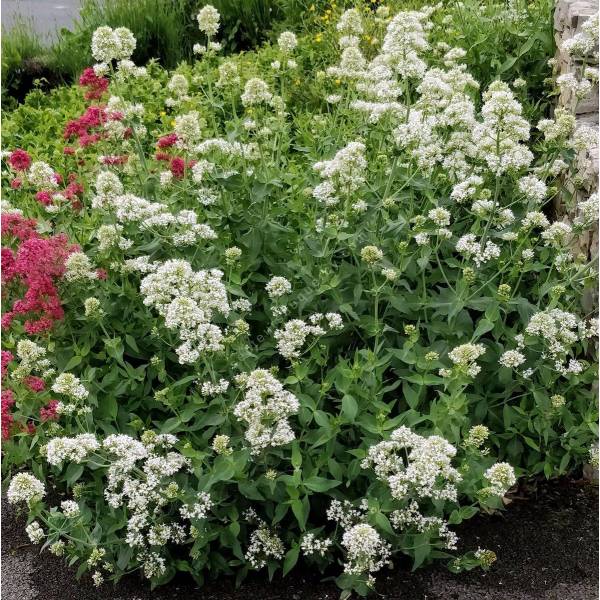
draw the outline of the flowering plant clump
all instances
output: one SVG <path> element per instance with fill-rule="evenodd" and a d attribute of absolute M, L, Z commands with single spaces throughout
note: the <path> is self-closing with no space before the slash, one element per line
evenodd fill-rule
<path fill-rule="evenodd" d="M 348 10 L 333 9 L 318 19 L 320 31 L 287 31 L 256 52 L 220 58 L 218 10 L 206 5 L 196 17 L 206 44 L 195 49 L 199 59 L 168 74 L 154 63 L 139 68 L 130 60 L 137 41 L 126 28 L 100 27 L 90 41 L 96 64 L 85 70 L 78 85 L 60 91 L 69 101 L 58 122 L 55 108 L 22 108 L 6 118 L 7 151 L 2 155 L 2 266 L 3 270 L 2 435 L 9 501 L 29 509 L 28 537 L 88 572 L 98 587 L 137 569 L 156 586 L 186 570 L 202 585 L 207 576 L 290 573 L 300 561 L 322 571 L 335 567 L 343 593 L 369 594 L 381 569 L 405 556 L 415 568 L 436 558 L 455 571 L 492 565 L 495 553 L 478 547 L 459 552 L 456 525 L 482 511 L 500 510 L 519 476 L 561 475 L 597 456 L 597 402 L 594 394 L 597 321 L 581 301 L 596 279 L 596 259 L 573 250 L 577 237 L 597 222 L 598 195 L 579 204 L 573 224 L 555 220 L 552 207 L 566 188 L 577 189 L 576 154 L 596 136 L 559 109 L 550 120 L 527 95 L 527 82 L 497 79 L 480 84 L 465 49 L 448 45 L 445 31 L 477 13 L 439 6 L 412 10 L 358 3 Z M 497 3 L 498 21 L 517 28 L 534 17 Z M 35 112 L 25 125 L 19 110 Z M 591 45 L 583 37 L 574 50 Z"/>

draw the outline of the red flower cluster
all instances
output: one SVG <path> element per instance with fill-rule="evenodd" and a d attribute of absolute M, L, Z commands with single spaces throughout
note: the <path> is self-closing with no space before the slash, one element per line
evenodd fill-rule
<path fill-rule="evenodd" d="M 40 408 L 40 417 L 42 421 L 57 420 L 58 418 L 57 408 L 59 403 L 57 400 L 53 399 L 48 402 L 45 407 Z"/>
<path fill-rule="evenodd" d="M 102 164 L 114 166 L 115 165 L 121 165 L 127 162 L 129 157 L 126 155 L 109 155 L 103 156 L 100 160 Z"/>
<path fill-rule="evenodd" d="M 32 160 L 29 154 L 25 151 L 21 149 L 15 149 L 10 155 L 8 159 L 8 163 L 14 170 L 19 171 L 26 171 L 31 164 Z"/>
<path fill-rule="evenodd" d="M 79 80 L 79 85 L 88 88 L 84 96 L 85 100 L 100 99 L 109 86 L 109 80 L 103 77 L 100 77 L 96 75 L 93 68 L 87 67 L 83 72 Z"/>
<path fill-rule="evenodd" d="M 38 393 L 44 391 L 45 387 L 45 381 L 41 378 L 36 376 L 30 375 L 25 378 L 24 383 L 28 389 L 34 392 Z"/>
<path fill-rule="evenodd" d="M 165 148 L 173 146 L 177 142 L 178 138 L 177 133 L 173 133 L 160 137 L 157 143 L 157 148 Z"/>
<path fill-rule="evenodd" d="M 14 355 L 10 351 L 2 350 L 1 353 L 1 380 L 5 377 L 7 373 L 8 364 L 13 361 Z"/>
<path fill-rule="evenodd" d="M 63 136 L 66 139 L 78 138 L 78 142 L 81 147 L 86 147 L 99 141 L 103 137 L 103 133 L 93 132 L 92 130 L 101 126 L 108 120 L 104 108 L 99 106 L 91 106 L 86 109 L 85 113 L 78 118 L 68 122 L 65 128 Z"/>
<path fill-rule="evenodd" d="M 21 290 L 24 286 L 25 294 L 13 303 L 12 308 L 2 316 L 1 328 L 8 328 L 17 315 L 29 315 L 24 325 L 26 333 L 35 334 L 47 331 L 53 326 L 54 322 L 63 318 L 64 313 L 55 283 L 63 276 L 65 259 L 72 253 L 79 250 L 78 246 L 69 243 L 66 235 L 61 234 L 48 238 L 42 238 L 35 230 L 35 221 L 25 219 L 19 215 L 9 214 L 2 217 L 2 232 L 5 233 L 5 219 L 9 217 L 9 223 L 6 227 L 6 232 L 17 233 L 15 237 L 22 240 L 16 252 L 7 247 L 2 248 L 2 284 L 10 284 L 11 289 Z M 14 217 L 20 217 L 23 222 L 19 224 Z"/>
<path fill-rule="evenodd" d="M 12 425 L 14 421 L 14 418 L 10 412 L 10 410 L 15 403 L 15 400 L 13 391 L 5 388 L 1 393 L 1 397 L 0 410 L 2 438 L 3 440 L 9 439 Z"/>
<path fill-rule="evenodd" d="M 17 213 L 3 213 L 1 221 L 1 231 L 2 235 L 8 235 L 20 240 L 26 240 L 32 237 L 40 237 L 36 230 L 37 222 L 33 219 L 28 219 Z M 5 248 L 1 249 L 4 253 Z"/>

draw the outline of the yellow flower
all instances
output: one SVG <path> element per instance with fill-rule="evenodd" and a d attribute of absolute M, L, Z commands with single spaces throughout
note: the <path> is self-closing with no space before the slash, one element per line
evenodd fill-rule
<path fill-rule="evenodd" d="M 309 11 L 310 11 L 314 12 L 315 10 L 315 5 L 313 4 L 309 7 Z"/>
<path fill-rule="evenodd" d="M 160 116 L 165 116 L 166 114 L 166 112 L 164 111 L 160 111 Z"/>
<path fill-rule="evenodd" d="M 315 35 L 315 42 L 321 42 L 322 38 L 322 34 L 319 33 Z"/>
<path fill-rule="evenodd" d="M 175 126 L 175 120 L 172 120 L 170 124 L 172 125 L 170 126 Z"/>
<path fill-rule="evenodd" d="M 299 85 L 300 84 L 300 80 L 298 79 L 297 79 L 294 81 L 295 85 Z"/>
<path fill-rule="evenodd" d="M 341 84 L 341 80 L 340 79 L 336 79 L 335 81 L 336 85 L 340 85 Z"/>

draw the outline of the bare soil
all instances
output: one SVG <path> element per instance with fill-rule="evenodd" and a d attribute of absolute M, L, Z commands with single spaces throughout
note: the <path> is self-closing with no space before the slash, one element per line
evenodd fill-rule
<path fill-rule="evenodd" d="M 563 479 L 539 485 L 516 497 L 504 513 L 491 516 L 478 516 L 457 529 L 464 549 L 487 548 L 496 552 L 498 560 L 488 573 L 479 570 L 453 575 L 438 564 L 411 573 L 406 564 L 400 564 L 393 570 L 378 573 L 377 593 L 382 600 L 598 600 L 598 487 L 588 482 Z M 223 579 L 209 583 L 199 590 L 191 579 L 181 576 L 166 586 L 151 592 L 146 582 L 135 576 L 124 578 L 116 588 L 109 584 L 96 589 L 87 575 L 77 582 L 74 569 L 69 569 L 61 560 L 46 553 L 40 555 L 37 547 L 30 545 L 23 529 L 23 521 L 3 501 L 2 528 L 2 600 L 11 600 L 330 600 L 338 599 L 339 591 L 331 581 L 323 581 L 319 574 L 301 570 L 269 583 L 264 580 L 264 574 L 257 574 L 247 580 L 237 590 L 231 580 Z"/>

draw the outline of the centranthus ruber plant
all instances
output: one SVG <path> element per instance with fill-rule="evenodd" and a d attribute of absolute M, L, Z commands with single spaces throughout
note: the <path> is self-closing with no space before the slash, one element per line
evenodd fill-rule
<path fill-rule="evenodd" d="M 344 596 L 374 590 L 377 573 L 391 563 L 417 567 L 437 558 L 454 571 L 490 566 L 496 558 L 491 550 L 461 548 L 455 526 L 479 512 L 501 510 L 518 477 L 558 476 L 597 456 L 597 403 L 594 395 L 596 318 L 581 302 L 596 278 L 596 258 L 574 250 L 577 238 L 598 220 L 598 195 L 579 203 L 573 223 L 555 220 L 552 205 L 579 184 L 574 165 L 576 153 L 592 144 L 597 133 L 558 108 L 550 120 L 527 94 L 527 82 L 496 79 L 482 87 L 464 49 L 449 46 L 445 30 L 476 16 L 440 5 L 407 11 L 356 4 L 318 34 L 286 31 L 259 52 L 220 57 L 218 10 L 206 5 L 197 17 L 205 43 L 196 48 L 199 59 L 168 74 L 154 63 L 139 68 L 130 59 L 137 43 L 128 29 L 100 27 L 91 40 L 95 64 L 85 70 L 49 145 L 17 143 L 3 155 L 3 277 L 2 432 L 9 501 L 28 507 L 28 537 L 91 574 L 96 586 L 137 569 L 156 586 L 184 570 L 202 584 L 207 576 L 288 573 L 300 562 L 335 575 Z M 499 26 L 522 27 L 534 17 L 497 4 Z M 580 34 L 593 51 L 598 28 L 596 15 Z M 578 86 L 596 77 L 587 69 Z"/>

